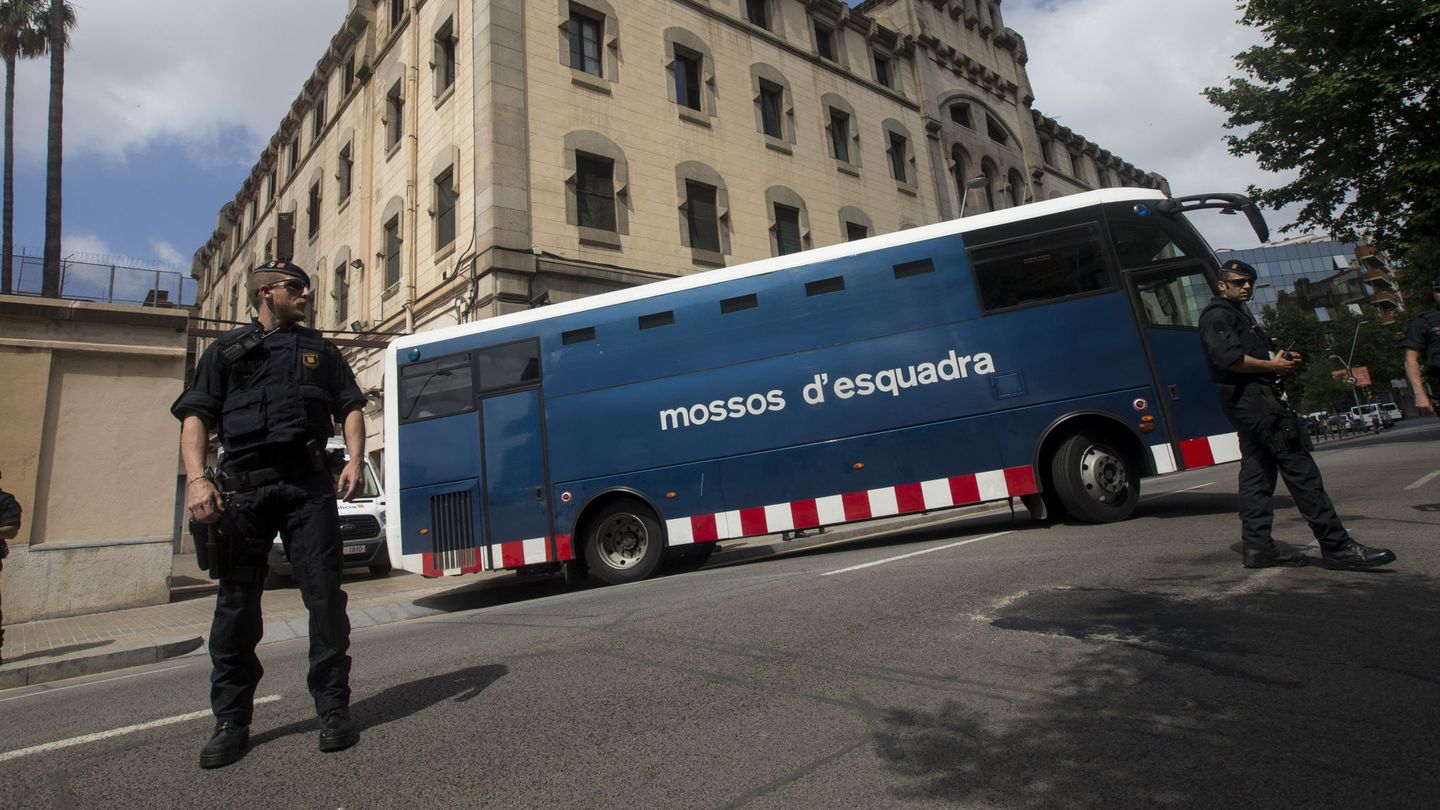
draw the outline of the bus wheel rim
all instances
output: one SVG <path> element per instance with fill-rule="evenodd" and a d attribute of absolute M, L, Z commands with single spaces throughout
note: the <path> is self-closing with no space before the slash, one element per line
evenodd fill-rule
<path fill-rule="evenodd" d="M 598 533 L 598 549 L 601 559 L 612 568 L 621 569 L 633 567 L 645 554 L 650 541 L 649 534 L 641 520 L 629 513 L 610 516 L 601 526 Z"/>
<path fill-rule="evenodd" d="M 1091 445 L 1082 453 L 1080 467 L 1080 478 L 1086 492 L 1092 498 L 1101 504 L 1114 505 L 1123 500 L 1128 488 L 1128 474 L 1123 459 L 1110 449 L 1102 445 Z"/>

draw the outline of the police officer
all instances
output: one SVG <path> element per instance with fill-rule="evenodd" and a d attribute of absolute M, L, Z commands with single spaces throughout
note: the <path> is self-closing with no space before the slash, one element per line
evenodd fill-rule
<path fill-rule="evenodd" d="M 1436 414 L 1436 409 L 1425 389 L 1421 368 L 1425 368 L 1431 380 L 1440 381 L 1440 308 L 1419 314 L 1412 322 L 1401 345 L 1405 348 L 1405 366 L 1407 378 L 1414 393 L 1416 407 L 1421 413 Z M 1440 276 L 1436 276 L 1433 286 L 1433 297 L 1436 304 L 1440 306 Z"/>
<path fill-rule="evenodd" d="M 0 571 L 3 571 L 3 561 L 8 555 L 8 541 L 15 538 L 19 532 L 22 520 L 22 510 L 18 502 L 11 494 L 0 488 Z M 4 631 L 3 626 L 3 612 L 0 612 L 0 650 L 3 650 Z M 0 652 L 0 662 L 3 662 L 3 652 Z"/>
<path fill-rule="evenodd" d="M 1303 360 L 1297 352 L 1275 353 L 1270 340 L 1255 322 L 1246 305 L 1252 295 L 1256 270 L 1242 261 L 1230 260 L 1220 266 L 1218 293 L 1202 313 L 1199 322 L 1202 346 L 1227 417 L 1237 430 L 1242 457 L 1239 474 L 1242 562 L 1245 568 L 1306 565 L 1305 555 L 1275 543 L 1272 536 L 1273 510 L 1270 504 L 1278 471 L 1321 547 L 1323 559 L 1328 567 L 1355 569 L 1370 568 L 1393 562 L 1396 556 L 1390 550 L 1366 547 L 1355 541 L 1344 528 L 1324 487 L 1320 473 L 1309 451 L 1309 438 L 1294 411 L 1280 399 L 1278 378 L 1295 370 Z"/>
<path fill-rule="evenodd" d="M 357 743 L 360 733 L 349 715 L 349 630 L 346 595 L 341 587 L 342 552 L 335 487 L 323 447 L 336 422 L 341 423 L 349 458 L 338 476 L 338 495 L 350 501 L 362 483 L 365 399 L 341 353 L 316 331 L 301 325 L 311 301 L 309 275 L 289 261 L 271 261 L 253 270 L 247 283 L 248 298 L 257 315 L 250 325 L 223 334 L 201 355 L 191 386 L 172 404 L 172 413 L 182 421 L 182 455 L 187 474 L 186 503 L 192 520 L 217 523 L 234 548 L 233 568 L 221 577 L 208 649 L 212 659 L 211 702 L 217 725 L 200 754 L 200 767 L 219 767 L 238 761 L 248 749 L 254 695 L 263 671 L 255 650 L 262 633 L 261 598 L 270 542 L 278 531 L 294 569 L 294 577 L 309 612 L 309 690 L 321 720 L 320 751 L 340 751 Z M 215 429 L 224 449 L 219 479 L 228 502 L 204 472 L 208 431 Z"/>

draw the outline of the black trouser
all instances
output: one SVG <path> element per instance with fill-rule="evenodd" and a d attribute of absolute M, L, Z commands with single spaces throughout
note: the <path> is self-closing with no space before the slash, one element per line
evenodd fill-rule
<path fill-rule="evenodd" d="M 346 611 L 347 597 L 341 588 L 342 548 L 334 487 L 329 472 L 322 471 L 294 481 L 271 484 L 233 495 L 220 518 L 229 537 L 249 539 L 247 558 L 237 559 L 236 577 L 221 578 L 209 643 L 212 665 L 211 707 L 217 719 L 228 719 L 247 725 L 251 722 L 254 694 L 264 671 L 255 650 L 262 636 L 261 597 L 270 541 L 278 531 L 293 568 L 294 579 L 309 613 L 309 672 L 307 681 L 317 712 L 322 715 L 334 708 L 348 706 L 350 660 L 348 653 L 350 625 Z"/>
<path fill-rule="evenodd" d="M 1283 477 L 1297 508 L 1310 527 L 1322 550 L 1333 552 L 1348 543 L 1350 539 L 1324 487 L 1320 471 L 1309 451 L 1298 437 L 1290 440 L 1278 435 L 1280 421 L 1289 411 L 1268 389 L 1252 385 L 1224 410 L 1238 432 L 1241 460 L 1239 475 L 1240 517 L 1242 524 L 1242 542 L 1245 547 L 1261 550 L 1273 549 L 1271 502 L 1278 474 Z"/>

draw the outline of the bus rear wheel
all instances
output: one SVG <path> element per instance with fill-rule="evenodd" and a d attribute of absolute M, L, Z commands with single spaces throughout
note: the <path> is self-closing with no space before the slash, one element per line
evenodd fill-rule
<path fill-rule="evenodd" d="M 584 545 L 584 556 L 590 575 L 607 584 L 621 584 L 646 579 L 655 573 L 664 557 L 664 535 L 660 524 L 650 509 L 641 502 L 627 499 L 613 502 L 607 505 L 590 521 Z"/>
<path fill-rule="evenodd" d="M 1051 478 L 1054 485 L 1054 494 L 1069 515 L 1082 522 L 1095 523 L 1115 522 L 1129 518 L 1138 503 L 1140 487 L 1136 469 L 1128 457 L 1106 441 L 1086 432 L 1081 432 L 1066 439 L 1051 458 Z"/>

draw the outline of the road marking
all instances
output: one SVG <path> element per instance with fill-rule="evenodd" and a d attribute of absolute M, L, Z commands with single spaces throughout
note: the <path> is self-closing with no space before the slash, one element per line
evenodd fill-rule
<path fill-rule="evenodd" d="M 949 549 L 1013 533 L 1013 530 L 1007 530 L 961 541 L 905 554 L 826 572 L 821 575 L 826 576 L 845 573 L 917 556 Z"/>
<path fill-rule="evenodd" d="M 12 751 L 0 753 L 0 763 L 35 754 L 67 748 L 137 732 L 211 716 L 213 712 L 209 709 L 120 728 L 80 736 Z M 256 705 L 281 700 L 281 695 L 272 695 L 253 700 Z"/>
<path fill-rule="evenodd" d="M 1147 497 L 1148 500 L 1158 499 L 1166 496 L 1194 490 L 1206 487 L 1213 486 L 1215 482 L 1207 482 L 1185 488 L 1161 493 Z"/>
<path fill-rule="evenodd" d="M 6 702 L 36 696 L 49 694 L 60 691 L 130 678 L 137 677 L 183 668 L 184 665 L 177 665 L 149 671 L 118 676 L 76 684 L 54 687 L 39 686 L 36 691 L 10 697 L 0 698 L 0 702 Z"/>
<path fill-rule="evenodd" d="M 1405 487 L 1406 490 L 1414 490 L 1419 488 L 1428 483 L 1433 479 L 1440 475 L 1440 469 L 1427 474 L 1411 484 Z"/>

